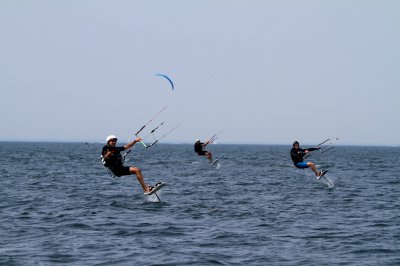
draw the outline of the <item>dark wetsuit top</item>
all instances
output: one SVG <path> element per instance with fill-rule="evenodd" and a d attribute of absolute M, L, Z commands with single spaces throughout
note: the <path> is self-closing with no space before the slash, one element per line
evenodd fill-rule
<path fill-rule="evenodd" d="M 296 167 L 299 162 L 303 162 L 303 157 L 306 153 L 305 152 L 306 150 L 311 151 L 319 150 L 316 148 L 310 148 L 304 149 L 298 148 L 297 150 L 294 148 L 292 148 L 290 154 L 291 152 L 291 159 Z"/>
<path fill-rule="evenodd" d="M 105 145 L 102 150 L 102 157 L 103 165 L 108 168 L 109 168 L 111 172 L 117 176 L 127 175 L 131 174 L 129 172 L 129 167 L 127 167 L 123 166 L 121 151 L 123 151 L 126 149 L 123 147 L 114 147 L 107 145 Z M 111 156 L 107 159 L 104 159 L 104 155 L 106 154 L 109 149 L 113 152 Z"/>
<path fill-rule="evenodd" d="M 194 151 L 199 155 L 205 155 L 207 151 L 205 151 L 203 145 L 204 143 L 197 141 L 199 142 L 195 142 L 194 147 Z"/>

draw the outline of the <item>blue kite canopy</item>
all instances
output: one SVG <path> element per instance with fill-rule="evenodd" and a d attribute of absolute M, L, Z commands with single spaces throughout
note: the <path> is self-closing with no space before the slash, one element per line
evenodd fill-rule
<path fill-rule="evenodd" d="M 174 85 L 172 81 L 167 75 L 161 74 L 156 74 L 154 75 L 163 77 L 168 80 L 171 86 L 171 89 L 174 90 Z"/>

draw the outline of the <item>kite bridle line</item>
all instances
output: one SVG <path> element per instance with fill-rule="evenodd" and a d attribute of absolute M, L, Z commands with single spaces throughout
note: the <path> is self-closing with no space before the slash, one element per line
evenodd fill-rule
<path fill-rule="evenodd" d="M 158 139 L 155 138 L 153 134 L 153 136 L 155 140 L 154 142 L 149 145 L 146 146 L 146 148 L 149 148 L 156 144 L 161 140 L 164 138 L 177 128 L 182 124 L 179 124 L 177 125 L 170 130 L 161 137 Z"/>
<path fill-rule="evenodd" d="M 123 162 L 124 164 L 126 156 L 131 152 L 133 147 L 131 147 L 128 151 L 123 154 L 122 164 Z"/>
<path fill-rule="evenodd" d="M 162 122 L 156 127 L 152 130 L 151 131 L 151 132 L 146 135 L 143 139 L 144 140 L 152 134 L 160 127 L 165 124 L 165 121 Z"/>
<path fill-rule="evenodd" d="M 212 135 L 205 143 L 204 147 L 211 143 L 212 143 L 216 140 L 218 139 L 218 135 L 223 131 L 221 129 L 220 131 Z"/>
<path fill-rule="evenodd" d="M 328 141 L 329 141 L 328 145 L 334 144 L 333 143 L 331 139 L 328 139 L 322 143 L 318 145 L 318 147 L 327 142 Z M 321 153 L 323 153 L 333 149 L 334 148 L 336 147 L 331 146 L 333 147 L 330 147 L 326 149 L 322 150 L 321 148 Z M 339 139 L 340 138 L 336 138 L 335 142 L 336 140 L 336 143 Z"/>
<path fill-rule="evenodd" d="M 160 126 L 164 124 L 164 122 L 161 123 L 161 124 L 154 129 L 144 138 L 143 139 L 142 141 L 139 141 L 145 146 L 143 147 L 148 148 L 154 145 L 160 140 L 163 138 L 178 126 L 177 126 L 171 130 L 161 138 L 158 140 L 155 139 L 154 134 L 153 136 L 155 141 L 151 144 L 150 145 L 146 145 L 143 141 L 146 138 L 151 134 L 153 134 L 155 130 L 157 130 Z M 125 157 L 132 151 L 133 147 L 131 147 L 127 152 L 123 154 L 123 164 L 125 161 Z M 138 137 L 137 134 L 136 136 Z"/>
<path fill-rule="evenodd" d="M 143 141 L 149 137 L 151 134 L 153 137 L 154 141 L 156 141 L 156 137 L 154 133 L 166 123 L 171 117 L 169 117 L 163 121 L 154 128 L 142 139 Z"/>
<path fill-rule="evenodd" d="M 160 114 L 169 106 L 165 106 L 152 118 L 136 132 L 135 135 L 136 137 L 140 137 L 137 135 L 148 125 Z M 130 148 L 130 149 L 126 151 L 123 155 L 123 160 L 121 161 L 125 162 L 125 159 L 128 154 L 132 151 L 133 147 Z M 140 141 L 145 148 L 149 147 L 143 141 Z M 155 129 L 151 132 L 153 132 L 157 129 Z"/>
<path fill-rule="evenodd" d="M 331 147 L 329 148 L 321 151 L 321 153 L 322 153 L 326 152 L 334 148 L 335 147 Z"/>
<path fill-rule="evenodd" d="M 329 144 L 332 144 L 332 142 L 330 138 L 327 139 L 316 146 L 316 147 L 321 148 L 321 146 L 322 146 L 329 141 L 328 145 Z M 328 151 L 334 148 L 335 147 L 330 147 L 326 149 L 323 149 L 325 150 L 320 149 L 321 153 L 327 152 Z M 308 153 L 303 157 L 304 159 L 307 158 L 312 155 L 315 151 L 313 151 Z"/>
<path fill-rule="evenodd" d="M 144 125 L 135 133 L 136 136 L 149 124 L 161 113 L 169 106 L 166 106 L 164 107 L 152 118 Z"/>
<path fill-rule="evenodd" d="M 160 114 L 169 106 L 166 106 L 164 107 L 152 118 L 144 125 L 138 130 L 135 134 L 136 137 L 140 137 L 137 135 L 149 124 Z M 147 148 L 146 144 L 142 141 L 140 141 L 143 145 L 146 149 Z M 155 130 L 154 128 L 153 132 Z"/>
<path fill-rule="evenodd" d="M 330 141 L 330 138 L 327 139 L 316 146 L 319 147 L 329 141 Z"/>

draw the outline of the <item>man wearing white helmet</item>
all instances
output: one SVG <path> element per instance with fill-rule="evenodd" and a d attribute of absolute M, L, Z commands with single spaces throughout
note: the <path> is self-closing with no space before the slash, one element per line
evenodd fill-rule
<path fill-rule="evenodd" d="M 112 173 L 116 176 L 120 177 L 121 176 L 135 174 L 138 180 L 142 187 L 145 194 L 149 193 L 154 187 L 146 184 L 144 180 L 140 169 L 136 167 L 132 166 L 128 167 L 123 165 L 123 161 L 122 157 L 121 152 L 134 146 L 138 142 L 142 140 L 141 138 L 137 138 L 133 141 L 123 146 L 118 147 L 116 146 L 117 138 L 115 135 L 111 135 L 106 138 L 106 144 L 102 150 L 102 160 L 105 167 L 109 168 Z"/>

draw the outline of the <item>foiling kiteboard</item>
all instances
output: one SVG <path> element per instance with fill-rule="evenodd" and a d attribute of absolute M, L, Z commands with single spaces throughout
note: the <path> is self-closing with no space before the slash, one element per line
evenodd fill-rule
<path fill-rule="evenodd" d="M 219 161 L 219 159 L 216 159 L 212 161 L 210 165 L 212 166 L 216 165 Z"/>
<path fill-rule="evenodd" d="M 317 179 L 318 179 L 318 180 L 326 174 L 329 170 L 322 170 L 321 175 L 319 175 Z"/>
<path fill-rule="evenodd" d="M 162 182 L 157 182 L 159 183 L 156 183 L 153 189 L 149 192 L 146 192 L 143 194 L 147 195 L 151 195 L 155 193 L 167 184 Z"/>
<path fill-rule="evenodd" d="M 334 183 L 328 178 L 326 174 L 329 171 L 327 170 L 323 170 L 321 174 L 317 179 L 318 180 L 319 180 L 326 184 L 330 188 L 334 188 Z"/>

